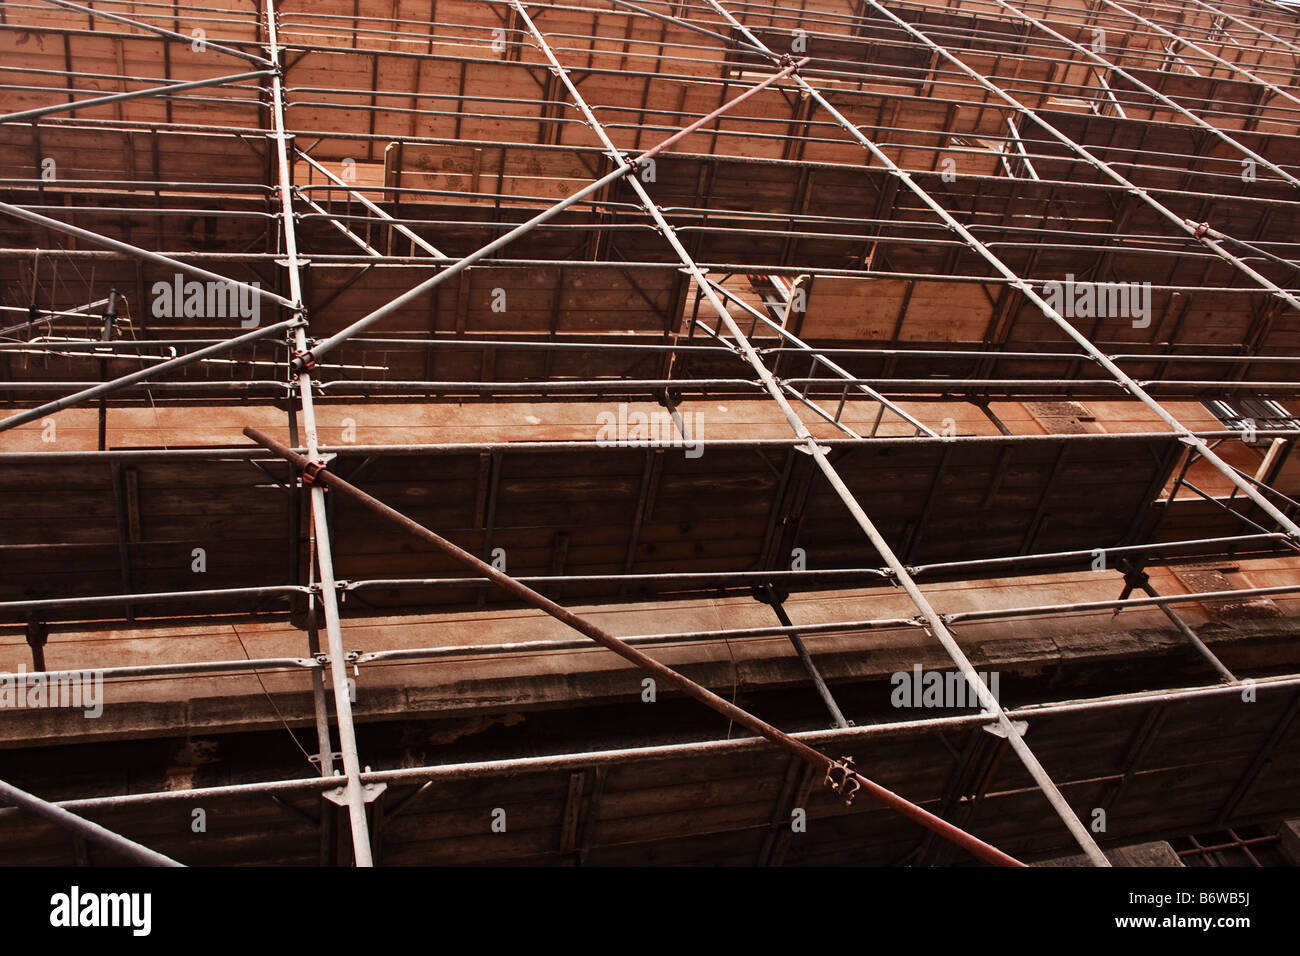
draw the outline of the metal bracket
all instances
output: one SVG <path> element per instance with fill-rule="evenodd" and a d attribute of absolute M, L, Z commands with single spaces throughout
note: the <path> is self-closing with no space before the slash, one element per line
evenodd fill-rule
<path fill-rule="evenodd" d="M 826 457 L 832 449 L 816 443 L 810 448 L 806 441 L 803 441 L 791 447 L 796 451 L 814 457 Z"/>
<path fill-rule="evenodd" d="M 363 802 L 367 804 L 372 803 L 388 788 L 388 783 L 380 783 L 362 784 Z M 339 806 L 344 807 L 348 806 L 345 786 L 322 792 L 323 797 Z"/>
<path fill-rule="evenodd" d="M 1008 735 L 1000 723 L 994 723 L 982 726 L 983 730 L 995 736 L 1007 739 Z M 1018 737 L 1023 737 L 1028 729 L 1028 721 L 1011 721 L 1011 725 L 1013 729 Z"/>

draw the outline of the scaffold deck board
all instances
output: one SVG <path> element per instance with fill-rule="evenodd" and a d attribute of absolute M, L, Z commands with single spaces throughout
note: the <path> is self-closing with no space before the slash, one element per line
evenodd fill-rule
<path fill-rule="evenodd" d="M 777 806 L 788 771 L 788 758 L 765 749 L 736 754 L 629 759 L 608 763 L 601 772 L 600 797 L 589 805 L 591 836 L 581 845 L 587 866 L 700 864 L 722 857 L 762 865 L 896 865 L 923 845 L 925 832 L 865 799 L 847 808 L 815 780 L 804 801 L 809 827 L 796 839 L 770 839 L 788 826 L 788 809 Z M 1215 815 L 1230 797 L 1237 771 L 1244 771 L 1269 735 L 1290 698 L 1277 693 L 1245 708 L 1231 695 L 1169 703 L 1160 732 L 1137 766 L 1126 761 L 1134 726 L 1145 708 L 1129 707 L 1035 717 L 1033 740 L 1072 801 L 1092 807 L 1105 797 L 1107 781 L 1131 771 L 1134 780 L 1108 812 L 1108 833 L 1118 839 L 1146 833 L 1148 825 L 1170 831 L 1214 825 Z M 556 865 L 577 849 L 563 824 L 574 777 L 588 797 L 597 771 L 579 768 L 440 781 L 385 827 L 379 861 L 388 865 Z M 314 826 L 261 795 L 207 797 L 212 823 L 204 839 L 204 860 L 213 865 L 251 863 L 317 866 L 321 843 Z M 1058 822 L 1014 760 L 990 763 L 992 747 L 980 755 L 979 768 L 988 772 L 979 800 L 962 802 L 961 824 L 1008 851 L 1042 856 L 1070 851 Z M 946 747 L 937 732 L 887 731 L 854 741 L 857 762 L 881 782 L 933 811 L 941 808 L 958 752 L 982 730 L 945 731 Z M 189 803 L 97 810 L 95 820 L 186 861 Z M 69 865 L 73 852 L 65 834 L 43 822 L 32 822 L 9 813 L 0 820 L 4 845 L 34 865 Z M 1259 817 L 1288 808 L 1289 788 L 1276 786 L 1299 771 L 1294 722 L 1266 771 L 1240 807 L 1244 816 Z M 44 758 L 33 770 L 53 797 L 77 791 L 77 781 Z M 105 775 L 123 771 L 106 763 L 103 768 L 88 767 L 88 784 L 104 790 Z M 487 824 L 495 807 L 504 808 L 510 824 L 505 833 L 490 833 Z M 928 864 L 966 862 L 936 845 Z M 287 793 L 280 798 L 298 808 L 310 807 L 316 799 Z M 215 782 L 223 771 L 219 761 L 195 782 Z M 414 784 L 391 784 L 399 798 L 415 791 Z M 1206 733 L 1215 734 L 1214 754 L 1205 752 Z M 0 767 L 15 758 L 0 752 Z"/>
<path fill-rule="evenodd" d="M 812 568 L 875 566 L 880 557 L 846 522 L 842 505 L 825 485 L 815 481 L 806 502 L 789 498 L 792 489 L 781 478 L 786 452 L 754 449 L 670 449 L 519 446 L 504 444 L 488 449 L 447 447 L 436 454 L 342 453 L 331 467 L 396 508 L 486 558 L 500 547 L 513 574 L 601 574 L 747 570 L 786 567 L 793 548 L 803 548 Z M 3 600 L 289 584 L 291 495 L 268 477 L 284 470 L 272 463 L 263 471 L 247 461 L 169 461 L 164 455 L 121 469 L 76 470 L 26 455 L 22 464 L 0 464 L 4 493 Z M 1124 544 L 1168 477 L 1176 442 L 1114 436 L 1068 456 L 1064 439 L 902 447 L 864 444 L 837 458 L 852 491 L 876 515 L 886 539 L 919 561 L 963 559 Z M 457 576 L 456 565 L 422 545 L 393 537 L 345 500 L 334 504 L 332 518 L 340 532 L 334 555 L 339 578 L 415 578 Z M 419 588 L 369 593 L 367 601 L 402 604 Z M 632 440 L 651 423 L 610 424 Z"/>

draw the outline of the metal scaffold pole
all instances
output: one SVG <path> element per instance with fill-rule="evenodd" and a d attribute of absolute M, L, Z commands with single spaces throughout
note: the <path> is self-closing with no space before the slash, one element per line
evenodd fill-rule
<path fill-rule="evenodd" d="M 108 848 L 136 865 L 163 867 L 179 867 L 183 865 L 175 860 L 81 817 L 58 805 L 39 798 L 4 781 L 0 781 L 0 800 L 8 802 L 18 808 Z"/>
<path fill-rule="evenodd" d="M 681 243 L 674 230 L 639 180 L 633 177 L 628 180 L 644 206 L 730 334 L 743 358 L 749 363 L 818 467 L 868 539 L 890 568 L 896 581 L 902 586 L 980 701 L 1066 826 L 1095 866 L 1111 865 L 1038 760 L 1021 738 L 1022 729 L 1015 726 L 964 654 L 935 609 L 928 602 L 905 567 L 827 459 L 828 449 L 819 444 L 787 401 L 779 384 L 730 314 L 705 275 Z M 522 22 L 527 26 L 588 122 L 614 158 L 619 152 L 532 20 L 520 0 L 510 0 Z M 803 86 L 808 86 L 795 72 L 794 79 Z M 747 35 L 750 42 L 762 47 L 755 37 Z"/>
<path fill-rule="evenodd" d="M 310 507 L 315 537 L 316 562 L 320 577 L 320 598 L 325 618 L 331 682 L 344 775 L 344 793 L 349 813 L 355 862 L 358 867 L 371 867 L 373 862 L 365 800 L 342 637 L 324 488 L 316 483 L 310 486 Z M 292 177 L 282 80 L 283 72 L 277 33 L 277 17 L 274 0 L 264 0 L 269 57 L 275 71 L 271 81 L 273 131 L 271 137 L 275 143 L 284 250 L 294 311 L 303 316 L 301 269 L 294 219 Z M 302 413 L 304 442 L 313 458 L 318 454 L 318 436 L 309 368 L 298 370 L 297 381 Z M 307 350 L 307 336 L 301 323 L 292 330 L 297 352 L 301 354 Z M 320 754 L 322 773 L 326 772 L 327 754 Z"/>

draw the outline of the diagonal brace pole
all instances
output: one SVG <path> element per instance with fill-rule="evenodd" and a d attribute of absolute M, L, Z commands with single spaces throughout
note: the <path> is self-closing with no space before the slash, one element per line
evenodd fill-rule
<path fill-rule="evenodd" d="M 50 414 L 129 387 L 139 382 L 155 378 L 161 374 L 201 361 L 208 357 L 230 351 L 242 345 L 263 339 L 302 324 L 298 319 L 288 320 L 213 344 L 94 386 L 0 420 L 0 433 Z"/>
<path fill-rule="evenodd" d="M 262 70 L 162 86 L 101 96 L 86 100 L 56 104 L 8 114 L 0 115 L 0 123 L 22 120 L 29 120 L 58 112 L 71 111 L 151 96 L 165 96 L 197 88 L 224 86 L 251 79 L 255 79 L 270 75 L 270 71 Z"/>
<path fill-rule="evenodd" d="M 16 205 L 0 202 L 0 212 L 42 227 L 67 234 L 97 245 L 205 280 L 220 283 L 239 290 L 249 290 L 269 302 L 285 308 L 296 309 L 295 303 L 256 285 L 250 285 L 177 260 L 40 214 Z"/>
<path fill-rule="evenodd" d="M 349 185 L 312 157 L 304 150 L 295 148 L 297 155 L 328 179 L 333 184 L 343 189 L 367 209 L 386 221 L 393 221 L 394 217 L 366 197 L 360 191 Z M 445 259 L 445 254 L 402 223 L 395 223 L 392 227 L 432 256 Z"/>
<path fill-rule="evenodd" d="M 554 602 L 325 469 L 275 439 L 250 426 L 243 434 L 286 460 L 302 472 L 311 467 L 314 482 L 342 494 L 372 512 L 391 521 L 493 583 L 512 596 L 544 612 L 711 709 L 827 773 L 840 770 L 867 793 L 908 818 L 991 863 L 1006 866 L 1023 866 L 1019 861 L 839 763 L 735 705 L 633 647 L 597 625 Z"/>
<path fill-rule="evenodd" d="M 910 574 L 828 459 L 828 449 L 816 441 L 783 397 L 771 373 L 695 264 L 656 204 L 635 177 L 629 182 L 696 282 L 775 401 L 797 435 L 805 444 L 822 474 L 890 569 L 926 622 L 929 630 L 942 646 L 974 692 L 982 707 L 994 717 L 995 724 L 1060 818 L 1095 866 L 1111 865 L 1040 762 L 970 662 L 940 616 L 916 584 Z M 529 26 L 594 131 L 610 149 L 614 148 L 610 140 L 518 0 L 511 0 L 523 22 Z M 763 45 L 715 0 L 707 1 L 755 45 Z M 793 80 L 829 108 L 818 92 L 796 72 Z M 773 60 L 784 60 L 769 52 Z"/>
<path fill-rule="evenodd" d="M 196 38 L 102 10 L 89 7 L 66 0 L 43 0 L 45 3 L 86 14 L 92 18 L 97 17 L 129 26 L 160 36 L 190 44 L 194 43 Z M 204 47 L 243 59 L 265 67 L 275 66 L 270 60 L 236 49 L 204 40 Z"/>
<path fill-rule="evenodd" d="M 138 865 L 173 867 L 184 866 L 175 860 L 70 812 L 62 807 L 44 800 L 0 780 L 0 797 L 17 807 L 111 849 Z"/>

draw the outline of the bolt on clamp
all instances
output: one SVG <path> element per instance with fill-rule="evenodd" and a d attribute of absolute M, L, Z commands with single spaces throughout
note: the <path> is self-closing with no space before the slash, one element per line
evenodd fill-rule
<path fill-rule="evenodd" d="M 856 794 L 861 787 L 854 768 L 854 762 L 852 757 L 842 757 L 837 761 L 833 761 L 827 769 L 824 783 L 843 797 L 846 806 L 851 805 Z"/>
<path fill-rule="evenodd" d="M 316 358 L 309 349 L 305 350 L 295 350 L 292 358 L 290 364 L 292 370 L 295 374 L 299 375 L 313 371 L 317 366 Z"/>
<path fill-rule="evenodd" d="M 302 482 L 304 487 L 312 487 L 318 482 L 320 474 L 326 470 L 327 462 L 322 459 L 310 461 L 303 467 Z"/>

